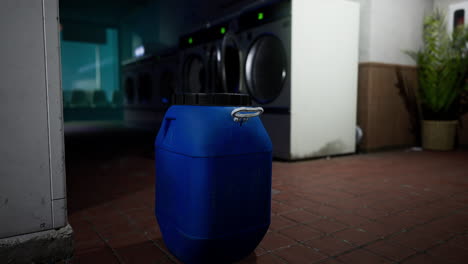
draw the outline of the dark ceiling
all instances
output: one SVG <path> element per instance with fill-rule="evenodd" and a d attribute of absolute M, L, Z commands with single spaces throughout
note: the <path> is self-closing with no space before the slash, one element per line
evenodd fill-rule
<path fill-rule="evenodd" d="M 265 0 L 59 0 L 61 21 L 69 21 L 96 24 L 113 25 L 118 25 L 119 21 L 133 10 L 141 6 L 145 6 L 150 2 L 160 2 L 161 6 L 166 1 L 178 1 L 183 6 L 197 6 L 197 11 L 205 9 L 217 10 L 222 14 L 227 14 L 242 7 L 254 2 L 262 2 Z"/>
<path fill-rule="evenodd" d="M 140 6 L 145 5 L 152 0 L 59 0 L 59 7 L 61 21 L 72 21 L 96 24 L 117 25 L 122 17 L 126 15 L 134 9 Z"/>

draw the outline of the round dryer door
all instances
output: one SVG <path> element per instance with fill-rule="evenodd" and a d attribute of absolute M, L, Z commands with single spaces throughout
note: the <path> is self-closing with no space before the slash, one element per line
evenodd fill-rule
<path fill-rule="evenodd" d="M 247 54 L 245 66 L 245 76 L 247 89 L 255 101 L 262 104 L 269 103 L 275 100 L 280 94 L 286 79 L 288 62 L 286 52 L 280 39 L 272 35 L 263 35 L 256 39 Z"/>
<path fill-rule="evenodd" d="M 206 85 L 205 80 L 205 66 L 201 57 L 196 55 L 190 55 L 185 61 L 183 67 L 183 72 L 184 88 L 184 92 L 193 93 L 200 93 L 205 92 Z"/>
<path fill-rule="evenodd" d="M 239 93 L 241 82 L 242 64 L 239 46 L 236 37 L 230 33 L 227 33 L 223 38 L 222 43 L 214 46 L 210 49 L 209 65 L 210 75 L 209 75 L 211 91 L 217 93 Z"/>

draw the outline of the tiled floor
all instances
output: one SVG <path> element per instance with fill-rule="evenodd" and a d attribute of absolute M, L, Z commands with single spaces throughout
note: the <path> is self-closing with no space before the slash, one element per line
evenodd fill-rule
<path fill-rule="evenodd" d="M 350 156 L 291 163 L 273 162 L 273 189 L 272 214 L 270 230 L 254 253 L 240 263 L 405 263 L 468 263 L 468 152 L 415 152 L 394 151 L 382 153 Z M 66 137 L 69 220 L 75 231 L 75 255 L 70 263 L 180 263 L 166 250 L 153 213 L 154 185 L 151 135 L 120 132 L 111 134 L 74 135 Z"/>

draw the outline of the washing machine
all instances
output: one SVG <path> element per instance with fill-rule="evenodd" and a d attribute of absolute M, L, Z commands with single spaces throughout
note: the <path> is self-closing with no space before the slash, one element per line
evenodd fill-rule
<path fill-rule="evenodd" d="M 237 35 L 243 60 L 243 79 L 240 92 L 250 94 L 254 105 L 263 107 L 265 111 L 262 117 L 262 121 L 270 136 L 274 147 L 274 156 L 278 158 L 289 159 L 290 140 L 290 96 L 291 92 L 290 85 L 290 71 L 291 51 L 290 47 L 291 37 L 291 1 L 284 1 L 267 4 L 245 11 L 239 16 L 239 29 Z"/>
<path fill-rule="evenodd" d="M 164 113 L 170 105 L 173 96 L 179 89 L 180 84 L 179 83 L 178 68 L 179 70 L 179 55 L 177 49 L 171 49 L 162 53 L 157 56 L 157 61 L 154 67 L 155 85 L 156 89 L 155 94 L 154 104 Z"/>
<path fill-rule="evenodd" d="M 180 67 L 181 92 L 188 93 L 206 93 L 213 92 L 236 93 L 240 92 L 242 80 L 242 61 L 239 44 L 235 35 L 237 20 L 227 20 L 227 21 L 216 23 L 203 29 L 181 37 L 179 44 L 181 50 L 180 55 L 181 60 Z"/>
<path fill-rule="evenodd" d="M 122 75 L 123 77 L 122 82 L 125 95 L 125 105 L 133 107 L 151 107 L 153 103 L 154 91 L 155 87 L 153 70 L 156 60 L 154 56 L 147 56 L 142 58 L 129 60 L 122 63 Z"/>
<path fill-rule="evenodd" d="M 130 60 L 123 63 L 122 72 L 123 78 L 122 83 L 125 94 L 124 115 L 124 121 L 127 126 L 151 130 L 157 128 L 159 120 L 155 114 L 158 112 L 157 97 L 157 86 L 155 80 L 155 73 L 154 69 L 156 61 L 156 57 L 151 55 Z"/>
<path fill-rule="evenodd" d="M 130 107 L 135 105 L 136 104 L 136 100 L 137 92 L 136 90 L 137 76 L 135 64 L 127 63 L 122 65 L 122 78 L 121 82 L 123 86 L 122 90 L 124 93 L 124 107 Z"/>
<path fill-rule="evenodd" d="M 253 104 L 264 108 L 262 119 L 273 143 L 273 153 L 276 158 L 290 160 L 354 153 L 355 148 L 358 50 L 359 22 L 359 4 L 349 1 L 335 0 L 321 1 L 299 0 L 270 1 L 266 4 L 244 10 L 238 19 L 239 27 L 237 37 L 243 59 L 243 80 L 240 91 L 250 94 L 253 100 Z"/>

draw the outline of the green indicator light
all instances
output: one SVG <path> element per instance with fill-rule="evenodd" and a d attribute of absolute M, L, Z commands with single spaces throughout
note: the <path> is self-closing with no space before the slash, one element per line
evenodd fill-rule
<path fill-rule="evenodd" d="M 193 38 L 190 37 L 188 40 L 188 43 L 191 44 L 193 43 Z"/>
<path fill-rule="evenodd" d="M 225 34 L 226 32 L 226 28 L 225 27 L 221 27 L 220 32 L 221 34 Z"/>
<path fill-rule="evenodd" d="M 262 12 L 258 13 L 258 17 L 257 15 L 258 20 L 262 20 L 264 18 L 264 14 L 265 13 Z"/>

